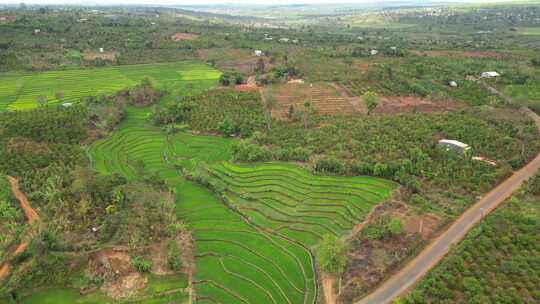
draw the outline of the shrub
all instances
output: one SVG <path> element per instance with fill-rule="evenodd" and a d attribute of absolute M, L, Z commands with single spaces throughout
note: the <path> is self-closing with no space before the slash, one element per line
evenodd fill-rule
<path fill-rule="evenodd" d="M 271 153 L 269 149 L 263 146 L 258 145 L 246 140 L 244 140 L 237 144 L 233 147 L 233 151 L 235 156 L 235 159 L 241 161 L 260 161 L 271 160 Z"/>
<path fill-rule="evenodd" d="M 152 268 L 152 262 L 148 260 L 144 259 L 140 257 L 135 257 L 131 259 L 131 264 L 138 272 L 142 273 L 149 272 Z"/>
<path fill-rule="evenodd" d="M 168 245 L 167 256 L 167 265 L 170 270 L 177 271 L 182 267 L 181 253 L 177 243 L 173 241 L 170 241 Z"/>
<path fill-rule="evenodd" d="M 345 167 L 343 163 L 338 160 L 334 158 L 328 158 L 324 159 L 318 159 L 315 165 L 315 172 L 317 173 L 330 174 L 343 174 L 345 170 Z"/>

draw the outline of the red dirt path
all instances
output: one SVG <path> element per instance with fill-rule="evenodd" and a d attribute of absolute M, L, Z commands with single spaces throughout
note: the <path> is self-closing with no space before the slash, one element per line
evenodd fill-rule
<path fill-rule="evenodd" d="M 21 207 L 23 210 L 27 219 L 27 222 L 30 224 L 37 221 L 41 223 L 42 221 L 40 217 L 36 211 L 32 208 L 27 199 L 25 195 L 20 191 L 18 181 L 14 177 L 8 176 L 7 178 L 11 185 L 11 190 L 16 199 L 20 202 Z M 28 234 L 20 243 L 15 246 L 11 253 L 7 256 L 5 260 L 0 266 L 0 282 L 9 275 L 10 270 L 10 266 L 8 262 L 10 259 L 20 254 L 25 250 L 29 243 Z"/>

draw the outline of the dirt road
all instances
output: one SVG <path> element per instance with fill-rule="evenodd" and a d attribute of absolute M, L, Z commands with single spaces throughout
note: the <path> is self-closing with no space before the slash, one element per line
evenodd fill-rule
<path fill-rule="evenodd" d="M 21 208 L 22 208 L 24 212 L 28 222 L 31 223 L 35 221 L 41 221 L 40 217 L 39 216 L 36 211 L 32 208 L 28 201 L 26 197 L 20 190 L 18 182 L 14 177 L 8 176 L 7 178 L 11 185 L 11 190 L 16 199 L 20 202 Z"/>
<path fill-rule="evenodd" d="M 36 221 L 41 223 L 41 219 L 37 212 L 32 208 L 27 199 L 25 195 L 20 191 L 18 181 L 14 177 L 8 176 L 7 178 L 11 185 L 11 190 L 16 199 L 18 200 L 25 214 L 28 223 L 30 224 Z M 13 247 L 10 253 L 6 257 L 4 262 L 0 263 L 0 282 L 9 275 L 10 269 L 9 260 L 24 252 L 29 243 L 31 236 L 27 234 L 20 243 Z"/>
<path fill-rule="evenodd" d="M 391 303 L 393 299 L 401 295 L 412 287 L 432 268 L 447 254 L 451 246 L 461 241 L 468 231 L 472 228 L 482 219 L 518 190 L 523 182 L 536 174 L 540 166 L 540 152 L 532 161 L 498 186 L 493 189 L 480 200 L 457 219 L 447 230 L 434 240 L 415 258 L 411 261 L 402 269 L 381 285 L 374 291 L 356 304 L 380 304 Z M 533 112 L 527 109 L 522 109 L 526 114 L 535 120 L 540 131 L 540 117 Z"/>

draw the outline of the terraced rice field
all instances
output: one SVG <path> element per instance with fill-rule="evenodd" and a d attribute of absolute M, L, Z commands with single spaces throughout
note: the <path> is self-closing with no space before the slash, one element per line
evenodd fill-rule
<path fill-rule="evenodd" d="M 15 72 L 0 74 L 0 111 L 11 110 L 21 110 L 33 108 L 38 106 L 37 101 L 38 96 L 44 96 L 48 104 L 65 103 L 74 103 L 79 102 L 81 97 L 95 95 L 111 93 L 127 87 L 131 87 L 137 84 L 145 77 L 150 77 L 159 86 L 174 88 L 183 82 L 190 81 L 203 81 L 219 77 L 219 72 L 204 65 L 196 63 L 179 62 L 181 63 L 168 63 L 133 65 L 91 69 L 76 69 L 57 71 L 50 71 L 34 73 Z M 62 100 L 56 99 L 56 92 L 63 92 L 64 96 Z"/>
<path fill-rule="evenodd" d="M 311 250 L 323 233 L 343 235 L 364 218 L 374 204 L 388 197 L 394 184 L 382 180 L 363 177 L 352 178 L 316 177 L 297 167 L 281 164 L 263 164 L 251 166 L 231 165 L 233 139 L 179 133 L 168 139 L 159 129 L 146 125 L 144 119 L 149 109 L 129 109 L 125 120 L 111 137 L 96 143 L 90 150 L 95 167 L 103 173 L 119 173 L 130 179 L 138 178 L 132 164 L 135 160 L 144 162 L 145 170 L 157 172 L 176 191 L 178 216 L 186 223 L 193 233 L 196 259 L 195 288 L 198 303 L 267 303 L 282 304 L 316 303 L 317 292 L 315 263 Z M 199 161 L 208 162 L 213 184 L 222 184 L 224 191 L 217 196 L 206 188 L 193 183 L 183 178 L 179 171 L 170 165 L 173 158 L 189 170 Z M 201 89 L 208 86 L 208 81 L 200 85 L 194 82 L 196 88 Z"/>
<path fill-rule="evenodd" d="M 346 96 L 341 95 L 336 89 L 329 84 L 325 83 L 319 83 L 311 85 L 305 84 L 290 83 L 288 84 L 275 86 L 270 89 L 272 95 L 275 99 L 278 105 L 272 112 L 272 116 L 276 118 L 282 118 L 286 116 L 289 111 L 290 106 L 297 107 L 303 107 L 305 102 L 309 101 L 317 113 L 333 115 L 338 114 L 346 114 L 358 111 L 353 104 L 352 100 Z"/>

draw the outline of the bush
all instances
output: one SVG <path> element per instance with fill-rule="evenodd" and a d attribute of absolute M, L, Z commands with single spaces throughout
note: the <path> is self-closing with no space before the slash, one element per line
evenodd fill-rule
<path fill-rule="evenodd" d="M 148 260 L 144 259 L 140 257 L 135 257 L 131 259 L 131 264 L 138 272 L 142 273 L 149 272 L 152 268 L 152 262 Z"/>
<path fill-rule="evenodd" d="M 234 146 L 233 150 L 236 160 L 253 162 L 254 161 L 264 161 L 271 160 L 272 155 L 269 149 L 265 147 L 258 145 L 246 140 L 244 140 Z"/>
<path fill-rule="evenodd" d="M 177 243 L 173 241 L 170 241 L 168 245 L 167 258 L 167 265 L 170 270 L 177 271 L 182 267 L 181 253 Z"/>
<path fill-rule="evenodd" d="M 346 262 L 346 257 L 347 247 L 345 243 L 341 239 L 329 234 L 325 234 L 321 243 L 317 248 L 316 247 L 316 253 L 315 251 L 317 263 L 322 271 L 328 273 L 339 274 L 343 272 Z"/>
<path fill-rule="evenodd" d="M 328 158 L 324 159 L 318 159 L 315 165 L 315 173 L 330 174 L 338 174 L 336 175 L 343 174 L 345 171 L 345 167 L 343 163 L 338 160 L 334 158 Z"/>
<path fill-rule="evenodd" d="M 403 232 L 403 228 L 401 220 L 398 218 L 392 218 L 388 216 L 382 216 L 374 221 L 365 228 L 362 233 L 364 237 L 368 239 L 381 240 L 389 239 L 398 235 Z"/>

